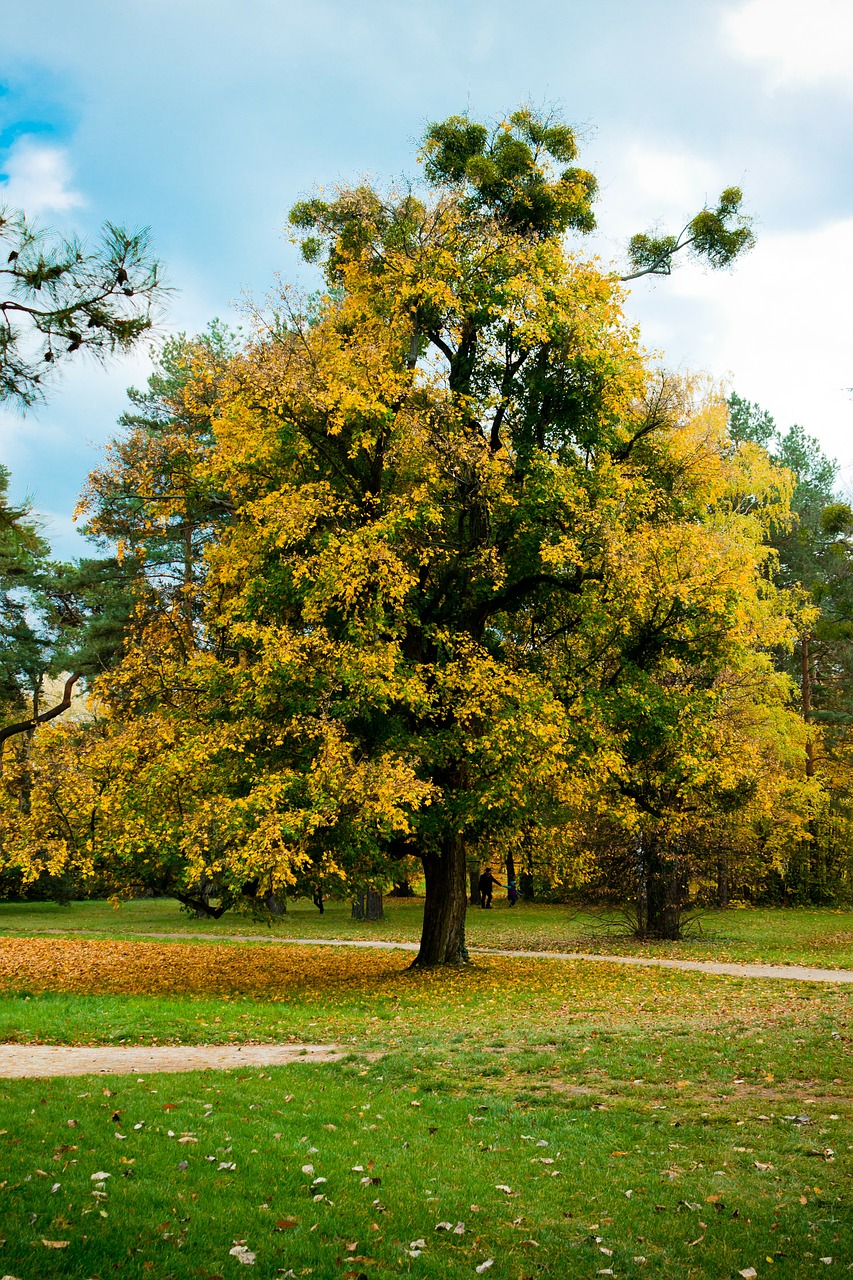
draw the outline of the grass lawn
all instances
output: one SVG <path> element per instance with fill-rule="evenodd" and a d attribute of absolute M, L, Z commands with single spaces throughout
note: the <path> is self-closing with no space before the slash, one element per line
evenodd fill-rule
<path fill-rule="evenodd" d="M 733 1277 L 753 1267 L 760 1279 L 844 1273 L 853 1262 L 850 994 L 845 988 L 571 962 L 482 957 L 466 972 L 411 973 L 405 955 L 327 948 L 139 942 L 77 937 L 0 938 L 0 1040 L 99 1043 L 282 1041 L 337 1042 L 353 1052 L 339 1064 L 196 1074 L 0 1082 L 0 1274 L 23 1280 L 259 1276 L 470 1278 L 482 1273 L 495 1280 L 561 1280 L 570 1277 Z"/>
<path fill-rule="evenodd" d="M 752 908 L 706 913 L 681 943 L 640 944 L 625 935 L 625 925 L 616 916 L 544 904 L 522 904 L 512 909 L 499 897 L 491 911 L 470 908 L 466 932 L 471 945 L 529 949 L 658 955 L 679 958 L 796 963 L 826 967 L 853 968 L 853 910 L 825 908 Z M 353 921 L 348 903 L 330 902 L 322 916 L 307 899 L 290 902 L 286 916 L 272 925 L 256 923 L 249 915 L 228 913 L 218 921 L 192 919 L 171 899 L 130 901 L 116 910 L 107 902 L 78 902 L 64 908 L 52 903 L 0 903 L 0 936 L 52 931 L 116 937 L 173 932 L 190 937 L 220 939 L 236 935 L 265 937 L 324 937 L 418 941 L 424 900 L 408 900 L 386 899 L 386 919 L 376 923 Z"/>

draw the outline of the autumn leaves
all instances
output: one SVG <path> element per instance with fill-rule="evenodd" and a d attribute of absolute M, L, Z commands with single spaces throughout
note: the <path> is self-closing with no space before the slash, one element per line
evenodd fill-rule
<path fill-rule="evenodd" d="M 491 137 L 452 119 L 428 134 L 424 197 L 359 188 L 301 204 L 293 216 L 325 274 L 326 292 L 305 302 L 288 292 L 243 347 L 212 331 L 197 342 L 175 342 L 84 499 L 92 532 L 115 539 L 134 572 L 121 643 L 94 684 L 90 722 L 43 732 L 5 803 L 4 856 L 25 880 L 69 870 L 83 886 L 175 893 L 222 908 L 247 897 L 259 903 L 297 888 L 355 893 L 424 866 L 427 900 L 420 964 L 463 962 L 466 862 L 512 851 L 552 886 L 592 885 L 621 867 L 618 895 L 644 894 L 643 930 L 655 936 L 678 931 L 682 901 L 707 859 L 688 852 L 723 827 L 729 844 L 768 843 L 756 830 L 769 814 L 782 815 L 789 838 L 799 840 L 821 797 L 793 768 L 803 734 L 770 651 L 791 641 L 800 602 L 774 585 L 765 542 L 770 526 L 786 520 L 790 478 L 755 445 L 732 443 L 715 388 L 652 371 L 622 310 L 618 282 L 563 241 L 565 229 L 588 230 L 595 183 L 559 166 L 575 146 L 571 132 L 521 111 Z"/>

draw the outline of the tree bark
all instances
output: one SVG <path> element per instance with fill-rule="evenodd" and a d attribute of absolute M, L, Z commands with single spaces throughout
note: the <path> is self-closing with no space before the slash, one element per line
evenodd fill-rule
<path fill-rule="evenodd" d="M 351 918 L 358 920 L 378 921 L 384 919 L 383 894 L 372 888 L 368 888 L 366 892 L 359 893 L 352 901 Z"/>
<path fill-rule="evenodd" d="M 208 918 L 219 919 L 229 909 L 232 904 L 230 900 L 226 899 L 221 902 L 219 907 L 214 908 L 202 898 L 196 898 L 189 894 L 186 894 L 173 890 L 172 895 L 184 905 L 193 910 L 197 918 Z"/>
<path fill-rule="evenodd" d="M 458 834 L 447 839 L 441 854 L 427 853 L 422 855 L 426 887 L 424 913 L 420 949 L 412 967 L 429 967 L 445 965 L 459 965 L 467 962 L 469 958 L 465 942 L 465 919 L 467 904 L 467 869 L 464 842 Z"/>
<path fill-rule="evenodd" d="M 679 940 L 682 935 L 682 913 L 686 896 L 685 875 L 677 849 L 655 832 L 647 832 L 637 846 L 637 937 L 658 940 Z"/>
<path fill-rule="evenodd" d="M 198 903 L 203 903 L 205 906 L 197 905 L 193 908 L 195 918 L 200 919 L 208 918 L 210 911 L 210 904 L 213 888 L 212 882 L 208 881 L 203 881 L 199 886 L 195 896 Z"/>

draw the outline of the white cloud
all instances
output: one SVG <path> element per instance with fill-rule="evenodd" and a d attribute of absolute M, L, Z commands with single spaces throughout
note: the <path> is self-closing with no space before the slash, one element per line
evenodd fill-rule
<path fill-rule="evenodd" d="M 627 270 L 627 247 L 630 237 L 639 232 L 657 230 L 677 235 L 705 204 L 715 205 L 722 189 L 732 183 L 732 174 L 706 155 L 662 140 L 636 137 L 621 141 L 597 160 L 596 170 L 608 176 L 598 210 L 598 230 L 584 243 L 584 247 L 618 270 Z"/>
<path fill-rule="evenodd" d="M 848 0 L 749 0 L 738 8 L 727 10 L 723 16 L 723 27 L 733 50 L 743 58 L 765 64 L 771 87 L 821 85 L 853 92 L 853 7 Z"/>
<path fill-rule="evenodd" d="M 853 397 L 848 389 L 853 383 L 853 325 L 848 301 L 853 289 L 853 262 L 849 250 L 853 235 L 852 217 L 804 232 L 761 236 L 756 249 L 730 272 L 705 272 L 697 265 L 685 264 L 657 287 L 639 282 L 633 290 L 629 310 L 641 319 L 645 340 L 663 349 L 667 363 L 704 369 L 719 377 L 729 376 L 738 392 L 770 411 L 783 428 L 796 420 L 820 439 L 825 449 L 849 469 L 853 463 Z"/>
<path fill-rule="evenodd" d="M 65 212 L 86 203 L 83 196 L 71 186 L 71 171 L 66 151 L 58 147 L 43 144 L 25 135 L 13 144 L 3 164 L 8 179 L 0 187 L 0 198 L 11 206 L 22 209 L 31 215 Z"/>
<path fill-rule="evenodd" d="M 719 193 L 720 177 L 716 166 L 703 157 L 685 150 L 662 146 L 636 140 L 628 145 L 621 166 L 621 182 L 629 184 L 635 213 L 639 205 L 657 210 L 661 216 L 698 210 L 704 200 L 711 200 Z"/>

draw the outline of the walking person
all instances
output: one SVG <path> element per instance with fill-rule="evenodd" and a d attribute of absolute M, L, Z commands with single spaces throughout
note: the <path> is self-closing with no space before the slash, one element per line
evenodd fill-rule
<path fill-rule="evenodd" d="M 481 875 L 478 884 L 482 908 L 487 909 L 491 909 L 492 905 L 493 887 L 502 883 L 495 878 L 492 873 L 491 868 L 487 868 Z"/>
<path fill-rule="evenodd" d="M 508 892 L 508 898 L 510 907 L 514 907 L 518 900 L 518 892 L 515 879 L 510 879 L 507 884 Z"/>

